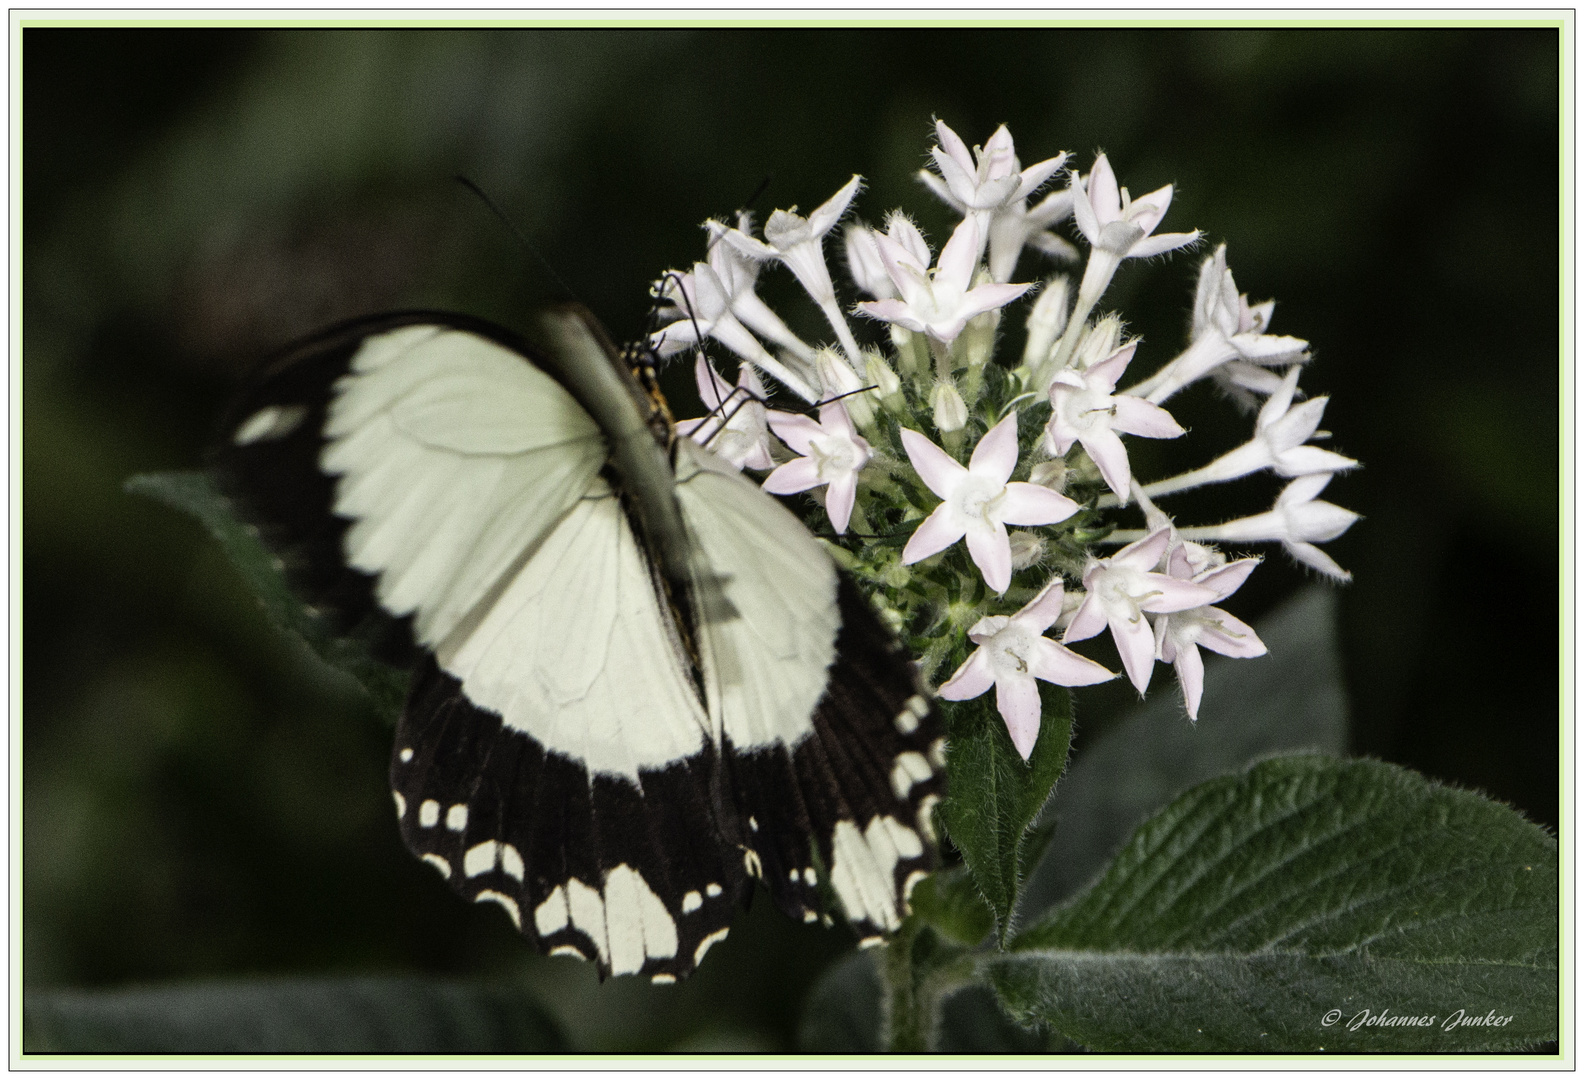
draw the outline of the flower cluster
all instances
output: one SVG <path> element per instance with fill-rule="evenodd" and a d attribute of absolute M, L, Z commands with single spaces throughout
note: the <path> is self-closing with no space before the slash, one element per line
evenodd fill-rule
<path fill-rule="evenodd" d="M 1128 679 L 1143 694 L 1157 660 L 1174 665 L 1189 717 L 1197 719 L 1203 686 L 1202 648 L 1238 658 L 1262 655 L 1266 648 L 1250 627 L 1218 606 L 1243 584 L 1260 559 L 1225 555 L 1216 545 L 1280 544 L 1298 562 L 1338 581 L 1349 577 L 1318 545 L 1344 533 L 1358 515 L 1317 498 L 1332 476 L 1359 463 L 1315 444 L 1327 398 L 1303 398 L 1297 383 L 1310 358 L 1306 341 L 1269 332 L 1274 302 L 1251 304 L 1235 285 L 1223 245 L 1202 261 L 1187 347 L 1146 378 L 1119 390 L 1144 344 L 1099 303 L 1123 261 L 1161 255 L 1197 244 L 1201 233 L 1157 233 L 1173 199 L 1170 185 L 1134 199 L 1101 153 L 1084 174 L 1066 168 L 1066 153 L 1023 168 L 1005 126 L 973 151 L 939 120 L 936 145 L 919 179 L 962 218 L 936 253 L 912 219 L 895 210 L 880 229 L 853 221 L 839 231 L 848 275 L 863 299 L 843 305 L 825 251 L 862 187 L 857 175 L 809 215 L 776 209 L 756 237 L 752 217 L 707 222 L 708 257 L 655 285 L 668 322 L 650 342 L 662 356 L 692 350 L 706 415 L 678 428 L 739 468 L 763 472 L 767 492 L 812 494 L 810 524 L 919 654 L 921 670 L 947 702 L 973 699 L 995 687 L 997 707 L 1020 754 L 1031 755 L 1042 714 L 1037 679 L 1070 687 L 1104 682 L 1115 674 L 1067 647 L 1109 629 Z M 1247 441 L 1200 467 L 1146 483 L 1133 476 L 1127 438 L 1176 439 L 1186 433 L 1166 407 L 1174 396 L 1204 381 L 1255 417 Z M 1269 511 L 1218 524 L 1180 526 L 1155 504 L 1182 491 L 1266 472 L 1288 479 Z M 812 345 L 798 337 L 754 292 L 760 272 L 777 262 L 791 272 L 824 316 L 834 342 Z M 1024 346 L 1018 363 L 998 363 L 993 355 L 1008 305 L 1027 299 Z M 1082 273 L 1013 282 L 1026 249 L 1059 263 L 1084 262 Z M 704 338 L 720 344 L 741 362 L 735 384 L 721 377 L 704 354 Z M 797 409 L 771 407 L 762 376 L 786 391 Z M 1087 254 L 1053 230 L 1071 223 Z M 1144 515 L 1143 528 L 1120 528 L 1128 512 Z"/>

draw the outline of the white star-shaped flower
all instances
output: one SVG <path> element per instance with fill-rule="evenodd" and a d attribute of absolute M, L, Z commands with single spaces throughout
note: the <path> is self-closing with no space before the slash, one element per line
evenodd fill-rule
<path fill-rule="evenodd" d="M 973 215 L 979 220 L 981 244 L 988 240 L 990 277 L 999 283 L 1009 281 L 1023 247 L 1033 239 L 1048 253 L 1068 258 L 1077 256 L 1070 244 L 1046 230 L 1071 213 L 1071 192 L 1055 192 L 1030 211 L 1026 199 L 1060 170 L 1068 155 L 1064 153 L 1023 169 L 1015 153 L 1013 139 L 1005 125 L 1000 126 L 982 149 L 977 147 L 972 155 L 959 136 L 941 120 L 936 121 L 939 145 L 931 150 L 938 174 L 923 169 L 918 176 L 932 192 L 964 216 Z"/>
<path fill-rule="evenodd" d="M 763 386 L 751 366 L 746 363 L 741 364 L 737 386 L 729 385 L 709 364 L 702 350 L 697 353 L 695 375 L 699 394 L 709 413 L 702 418 L 678 421 L 675 428 L 678 432 L 709 448 L 739 469 L 769 470 L 775 467 L 771 457 Z"/>
<path fill-rule="evenodd" d="M 1266 647 L 1252 628 L 1220 608 L 1207 605 L 1158 616 L 1154 623 L 1156 654 L 1159 659 L 1174 666 L 1190 720 L 1196 720 L 1203 691 L 1203 661 L 1198 650 L 1203 647 L 1224 655 L 1240 658 L 1251 658 L 1266 654 Z M 1205 550 L 1189 541 L 1178 541 L 1167 555 L 1167 575 L 1215 590 L 1217 601 L 1223 600 L 1237 590 L 1261 560 L 1248 558 L 1203 569 L 1197 568 L 1193 549 Z"/>
<path fill-rule="evenodd" d="M 1171 541 L 1171 529 L 1161 528 L 1122 549 L 1109 559 L 1092 560 L 1083 575 L 1086 597 L 1063 636 L 1063 644 L 1093 637 L 1109 626 L 1129 678 L 1141 694 L 1148 688 L 1155 658 L 1155 636 L 1144 613 L 1166 614 L 1211 604 L 1220 597 L 1214 589 L 1154 572 Z"/>
<path fill-rule="evenodd" d="M 913 332 L 925 334 L 946 346 L 956 339 L 971 317 L 1004 306 L 1030 289 L 1033 283 L 1013 284 L 986 283 L 970 288 L 978 260 L 979 226 L 971 215 L 960 223 L 941 252 L 934 272 L 927 269 L 927 254 L 879 234 L 875 234 L 876 243 L 900 297 L 858 303 L 858 308 L 876 319 L 900 325 Z"/>
<path fill-rule="evenodd" d="M 862 178 L 855 174 L 848 183 L 806 218 L 796 213 L 796 208 L 774 211 L 764 224 L 765 241 L 761 241 L 739 229 L 727 230 L 723 239 L 744 255 L 757 260 L 776 260 L 785 264 L 826 315 L 850 361 L 856 364 L 860 351 L 836 302 L 835 290 L 823 253 L 822 240 L 839 222 L 862 184 Z"/>
<path fill-rule="evenodd" d="M 650 341 L 662 357 L 699 346 L 703 337 L 714 338 L 738 356 L 776 379 L 806 401 L 816 401 L 818 396 L 809 379 L 791 369 L 771 355 L 735 314 L 733 288 L 742 290 L 745 278 L 733 275 L 726 282 L 709 263 L 698 262 L 689 273 L 667 275 L 658 286 L 657 292 L 676 309 L 678 319 L 653 334 Z"/>
<path fill-rule="evenodd" d="M 1223 243 L 1202 263 L 1193 309 L 1189 347 L 1154 377 L 1132 390 L 1158 403 L 1207 374 L 1221 371 L 1228 362 L 1269 366 L 1306 361 L 1307 340 L 1266 333 L 1274 308 L 1274 300 L 1251 306 L 1246 294 L 1239 293 L 1232 274 L 1226 263 L 1226 247 Z"/>
<path fill-rule="evenodd" d="M 818 423 L 805 415 L 768 411 L 768 424 L 778 437 L 801 456 L 778 467 L 763 482 L 763 489 L 773 494 L 793 494 L 828 484 L 824 506 L 837 534 L 846 533 L 855 500 L 858 475 L 872 455 L 869 443 L 858 435 L 845 407 L 838 401 L 821 406 Z"/>
<path fill-rule="evenodd" d="M 952 677 L 937 690 L 938 696 L 955 702 L 979 697 L 994 684 L 998 710 L 1020 755 L 1027 761 L 1037 740 L 1041 718 L 1041 704 L 1036 679 L 1067 687 L 1092 685 L 1113 679 L 1116 674 L 1043 635 L 1059 616 L 1063 606 L 1063 585 L 1059 578 L 1047 585 L 1033 600 L 1013 616 L 985 616 L 969 630 L 969 638 L 978 646 Z"/>
<path fill-rule="evenodd" d="M 1352 576 L 1315 545 L 1337 538 L 1362 516 L 1317 498 L 1335 473 L 1323 472 L 1299 477 L 1287 485 L 1278 496 L 1272 510 L 1216 526 L 1187 530 L 1204 538 L 1236 542 L 1279 541 L 1294 559 L 1340 581 L 1349 581 Z"/>
<path fill-rule="evenodd" d="M 1131 483 L 1130 464 L 1118 432 L 1152 438 L 1177 438 L 1186 432 L 1165 410 L 1138 397 L 1114 394 L 1116 385 L 1138 346 L 1135 340 L 1115 350 L 1106 359 L 1084 370 L 1069 366 L 1057 374 L 1049 391 L 1052 413 L 1045 430 L 1046 450 L 1056 456 L 1066 455 L 1075 440 L 1081 443 L 1118 499 L 1126 499 Z"/>
<path fill-rule="evenodd" d="M 923 435 L 906 428 L 899 432 L 910 461 L 922 480 L 943 502 L 922 522 L 903 549 L 902 564 L 909 565 L 942 551 L 966 536 L 969 554 L 990 588 L 998 594 L 1005 592 L 1011 581 L 1012 561 L 1006 525 L 1043 525 L 1065 520 L 1080 509 L 1076 502 L 1047 488 L 1027 482 L 1008 482 L 1018 460 L 1017 420 L 1013 412 L 985 434 L 976 447 L 966 469 Z"/>
<path fill-rule="evenodd" d="M 1131 199 L 1124 188 L 1120 188 L 1105 153 L 1097 157 L 1086 186 L 1075 179 L 1072 187 L 1074 217 L 1080 231 L 1093 246 L 1118 258 L 1147 258 L 1177 249 L 1197 241 L 1200 232 L 1151 235 L 1166 213 L 1173 195 L 1173 185 L 1169 184 L 1137 199 Z"/>

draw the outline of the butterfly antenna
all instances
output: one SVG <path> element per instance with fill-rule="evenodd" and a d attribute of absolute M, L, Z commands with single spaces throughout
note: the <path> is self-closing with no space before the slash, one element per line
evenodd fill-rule
<path fill-rule="evenodd" d="M 567 284 L 549 261 L 494 201 L 478 185 L 465 175 L 457 174 L 454 179 L 477 197 L 485 206 L 504 226 L 521 247 L 540 264 L 559 287 L 567 299 L 580 302 L 576 294 Z"/>

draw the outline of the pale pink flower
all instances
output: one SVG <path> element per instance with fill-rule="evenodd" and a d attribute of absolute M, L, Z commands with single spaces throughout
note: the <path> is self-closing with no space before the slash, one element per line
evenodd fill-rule
<path fill-rule="evenodd" d="M 1189 718 L 1196 721 L 1202 696 L 1204 672 L 1200 646 L 1230 657 L 1249 658 L 1265 655 L 1266 647 L 1252 628 L 1220 608 L 1206 605 L 1158 616 L 1153 624 L 1157 658 L 1175 667 Z M 1195 572 L 1194 549 L 1200 546 L 1180 540 L 1167 557 L 1167 575 L 1215 590 L 1217 601 L 1225 599 L 1240 587 L 1260 561 L 1256 558 L 1246 558 Z"/>
<path fill-rule="evenodd" d="M 818 423 L 805 415 L 768 411 L 768 424 L 775 434 L 801 456 L 778 467 L 763 482 L 763 489 L 773 494 L 794 494 L 827 484 L 825 508 L 837 534 L 846 533 L 855 500 L 858 474 L 872 457 L 870 444 L 858 434 L 846 409 L 839 401 L 821 406 Z"/>
<path fill-rule="evenodd" d="M 1033 283 L 1011 284 L 986 283 L 970 288 L 978 260 L 981 229 L 973 217 L 967 217 L 959 224 L 941 252 L 934 272 L 927 269 L 927 249 L 922 253 L 883 234 L 873 236 L 900 297 L 858 303 L 858 309 L 876 319 L 899 325 L 947 345 L 956 339 L 973 316 L 996 309 L 1023 295 Z"/>
<path fill-rule="evenodd" d="M 1109 626 L 1129 678 L 1141 694 L 1148 688 L 1155 658 L 1155 636 L 1144 613 L 1160 614 L 1178 612 L 1212 603 L 1221 596 L 1212 588 L 1155 572 L 1172 538 L 1171 528 L 1160 528 L 1107 559 L 1091 561 L 1084 574 L 1086 596 L 1064 635 L 1063 644 L 1093 637 Z"/>
<path fill-rule="evenodd" d="M 1041 704 L 1036 679 L 1067 687 L 1092 685 L 1113 679 L 1116 674 L 1043 635 L 1059 616 L 1063 606 L 1063 586 L 1059 577 L 1046 586 L 1032 601 L 1013 616 L 989 616 L 978 621 L 969 631 L 969 637 L 978 647 L 937 692 L 944 700 L 961 701 L 980 696 L 994 684 L 998 710 L 1020 755 L 1027 761 L 1037 740 L 1041 718 Z"/>
<path fill-rule="evenodd" d="M 1106 359 L 1086 369 L 1066 368 L 1056 375 L 1050 390 L 1052 413 L 1045 430 L 1046 450 L 1056 456 L 1066 455 L 1075 440 L 1081 443 L 1118 499 L 1126 500 L 1132 480 L 1127 453 L 1118 433 L 1154 438 L 1177 438 L 1186 432 L 1164 409 L 1135 396 L 1114 394 L 1116 385 L 1135 352 L 1137 341 L 1121 346 Z"/>
<path fill-rule="evenodd" d="M 1018 460 L 1017 417 L 1011 413 L 981 438 L 966 469 L 923 435 L 905 428 L 900 432 L 904 447 L 921 480 L 944 501 L 922 522 L 903 550 L 902 564 L 912 564 L 945 549 L 966 536 L 969 553 L 991 590 L 1003 594 L 1011 583 L 1012 559 L 1006 525 L 1043 525 L 1062 521 L 1079 511 L 1078 503 L 1045 487 L 1025 482 L 1008 482 Z"/>
<path fill-rule="evenodd" d="M 678 432 L 709 448 L 739 469 L 769 470 L 775 467 L 770 453 L 763 385 L 748 363 L 741 363 L 737 386 L 729 385 L 709 364 L 702 350 L 697 353 L 695 372 L 698 392 L 709 414 L 702 418 L 678 421 L 675 428 Z"/>
<path fill-rule="evenodd" d="M 1352 577 L 1315 544 L 1335 539 L 1347 530 L 1361 515 L 1316 498 L 1335 474 L 1324 472 L 1302 476 L 1289 483 L 1280 493 L 1272 510 L 1218 525 L 1183 530 L 1194 538 L 1237 542 L 1279 541 L 1293 558 L 1337 580 L 1346 581 Z"/>
<path fill-rule="evenodd" d="M 1173 185 L 1169 184 L 1136 199 L 1131 199 L 1124 188 L 1120 188 L 1105 154 L 1097 157 L 1086 185 L 1075 181 L 1072 186 L 1074 219 L 1080 231 L 1093 246 L 1118 258 L 1147 258 L 1174 250 L 1195 242 L 1200 236 L 1199 232 L 1151 235 L 1166 213 L 1173 195 Z"/>

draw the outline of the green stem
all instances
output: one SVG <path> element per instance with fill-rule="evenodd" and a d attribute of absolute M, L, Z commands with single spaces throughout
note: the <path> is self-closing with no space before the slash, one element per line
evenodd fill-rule
<path fill-rule="evenodd" d="M 925 994 L 920 993 L 912 960 L 913 947 L 917 932 L 917 925 L 911 920 L 906 920 L 896 936 L 885 946 L 881 966 L 885 998 L 885 1044 L 891 1053 L 927 1053 L 930 1030 L 929 1003 Z"/>

